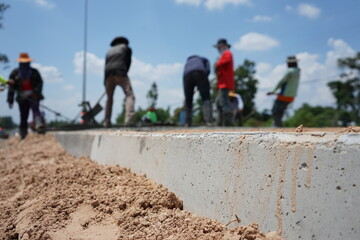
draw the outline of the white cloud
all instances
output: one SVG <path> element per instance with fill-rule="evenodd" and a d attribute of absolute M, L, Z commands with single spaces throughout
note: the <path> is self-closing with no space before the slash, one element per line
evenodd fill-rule
<path fill-rule="evenodd" d="M 301 70 L 301 79 L 297 97 L 294 104 L 294 108 L 298 108 L 304 103 L 308 103 L 312 105 L 319 105 L 326 106 L 333 105 L 335 101 L 327 85 L 328 81 L 336 80 L 339 75 L 337 64 L 337 59 L 354 56 L 355 52 L 347 43 L 340 39 L 334 39 L 330 38 L 328 44 L 331 49 L 327 52 L 325 61 L 321 62 L 319 54 L 313 54 L 306 52 L 295 54 L 299 60 L 299 66 Z M 271 109 L 272 105 L 272 101 L 269 101 L 270 97 L 266 96 L 266 92 L 271 90 L 281 78 L 286 71 L 287 67 L 284 58 L 284 63 L 269 69 L 269 64 L 265 63 L 259 63 L 257 66 L 257 71 L 256 76 L 259 80 L 259 91 L 256 97 L 256 101 L 257 107 L 261 110 L 266 108 Z"/>
<path fill-rule="evenodd" d="M 310 19 L 315 19 L 319 17 L 321 13 L 321 10 L 313 5 L 303 3 L 299 5 L 297 9 L 299 15 L 306 17 Z"/>
<path fill-rule="evenodd" d="M 264 74 L 268 73 L 271 69 L 272 68 L 271 64 L 265 63 L 260 62 L 260 63 L 257 64 L 256 69 L 259 74 Z"/>
<path fill-rule="evenodd" d="M 104 73 L 104 70 L 105 60 L 98 57 L 94 54 L 89 52 L 87 52 L 86 57 L 87 55 L 86 62 L 87 74 L 93 74 L 100 75 Z M 83 50 L 79 52 L 75 53 L 73 61 L 75 69 L 75 73 L 78 74 L 82 74 L 83 72 L 83 61 L 84 57 Z"/>
<path fill-rule="evenodd" d="M 220 10 L 224 8 L 225 6 L 226 5 L 231 4 L 235 6 L 240 5 L 248 5 L 248 6 L 252 5 L 252 1 L 250 0 L 176 0 L 174 1 L 178 4 L 186 4 L 196 6 L 204 5 L 208 10 Z"/>
<path fill-rule="evenodd" d="M 289 12 L 293 10 L 293 7 L 289 5 L 288 4 L 285 8 L 285 10 Z"/>
<path fill-rule="evenodd" d="M 276 47 L 280 45 L 279 41 L 269 36 L 261 34 L 255 32 L 251 32 L 241 37 L 239 41 L 234 44 L 235 49 L 239 50 L 250 51 L 258 51 L 267 50 Z"/>
<path fill-rule="evenodd" d="M 136 58 L 132 58 L 132 65 L 129 72 L 129 76 L 133 79 L 136 80 L 140 80 L 144 82 L 151 82 L 149 83 L 156 81 L 156 82 L 165 81 L 172 81 L 176 75 L 177 76 L 181 72 L 183 68 L 183 64 L 179 63 L 169 64 L 159 64 L 155 66 L 152 65 L 141 61 Z"/>
<path fill-rule="evenodd" d="M 327 55 L 326 65 L 336 66 L 337 64 L 337 60 L 340 58 L 348 57 L 349 56 L 353 56 L 355 53 L 354 49 L 351 48 L 347 43 L 340 39 L 338 39 L 330 38 L 328 41 L 328 45 L 333 48 L 333 51 L 328 52 Z"/>
<path fill-rule="evenodd" d="M 242 5 L 252 5 L 252 4 L 251 0 L 205 0 L 205 3 L 204 3 L 207 9 L 212 10 L 219 10 L 223 9 L 225 5 L 230 4 L 235 5 L 233 6 Z"/>
<path fill-rule="evenodd" d="M 257 15 L 253 17 L 251 21 L 254 22 L 268 22 L 273 20 L 271 17 L 267 16 L 259 15 Z"/>
<path fill-rule="evenodd" d="M 129 76 L 135 92 L 136 96 L 137 105 L 143 106 L 143 108 L 147 106 L 146 94 L 150 87 L 151 83 L 156 82 L 158 85 L 158 89 L 159 97 L 157 106 L 162 107 L 172 106 L 177 107 L 181 106 L 184 96 L 183 97 L 182 80 L 182 74 L 184 65 L 181 63 L 163 64 L 153 65 L 149 63 L 146 63 L 134 57 L 133 56 L 131 68 L 130 67 Z"/>
<path fill-rule="evenodd" d="M 44 66 L 38 63 L 33 63 L 32 66 L 37 69 L 40 73 L 44 82 L 47 83 L 58 83 L 63 81 L 62 75 L 59 71 L 55 66 Z"/>
<path fill-rule="evenodd" d="M 63 89 L 67 91 L 71 91 L 75 89 L 74 85 L 68 84 L 66 85 L 65 86 L 64 84 Z"/>
<path fill-rule="evenodd" d="M 191 5 L 198 6 L 202 3 L 202 0 L 176 0 L 176 3 L 181 4 L 187 4 Z"/>
<path fill-rule="evenodd" d="M 34 0 L 35 3 L 40 6 L 43 7 L 51 9 L 55 7 L 56 5 L 53 3 L 46 0 Z"/>

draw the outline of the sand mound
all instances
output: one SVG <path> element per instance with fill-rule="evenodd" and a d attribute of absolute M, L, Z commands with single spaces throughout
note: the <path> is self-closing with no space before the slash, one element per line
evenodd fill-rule
<path fill-rule="evenodd" d="M 158 239 L 246 239 L 250 240 L 273 239 L 282 239 L 276 234 L 270 232 L 267 236 L 260 232 L 257 224 L 230 229 L 215 221 L 200 217 L 182 210 L 182 201 L 164 187 L 142 176 L 138 176 L 126 169 L 119 167 L 100 166 L 86 158 L 74 158 L 65 152 L 56 142 L 52 136 L 29 135 L 23 142 L 14 137 L 7 141 L 0 149 L 0 239 L 20 239 L 24 240 L 51 239 L 58 240 L 73 239 Z"/>

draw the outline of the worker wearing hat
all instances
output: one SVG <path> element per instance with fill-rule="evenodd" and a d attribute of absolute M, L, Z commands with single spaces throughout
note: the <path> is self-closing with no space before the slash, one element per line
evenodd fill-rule
<path fill-rule="evenodd" d="M 128 73 L 131 63 L 132 49 L 128 46 L 129 42 L 127 38 L 123 37 L 116 37 L 110 44 L 111 48 L 107 51 L 105 66 L 105 77 L 104 82 L 106 90 L 107 95 L 107 99 L 105 111 L 104 127 L 111 127 L 111 120 L 113 100 L 113 96 L 115 89 L 117 85 L 121 86 L 125 94 L 125 125 L 131 125 L 133 120 L 134 112 L 135 97 L 132 89 L 130 81 L 128 77 Z"/>
<path fill-rule="evenodd" d="M 37 69 L 31 67 L 30 64 L 33 60 L 28 53 L 20 53 L 20 55 L 16 62 L 19 62 L 19 67 L 13 70 L 10 75 L 8 85 L 9 83 L 9 88 L 7 100 L 10 108 L 14 107 L 13 106 L 14 98 L 16 93 L 16 100 L 19 104 L 20 116 L 20 124 L 19 131 L 21 139 L 25 138 L 28 132 L 28 118 L 30 110 L 31 109 L 33 113 L 35 128 L 39 133 L 43 133 L 45 130 L 44 120 L 42 119 L 41 114 L 39 109 L 40 101 L 44 98 L 42 94 L 43 81 L 41 76 Z"/>
<path fill-rule="evenodd" d="M 271 95 L 276 94 L 277 89 L 281 91 L 277 93 L 277 97 L 274 103 L 272 111 L 273 116 L 274 120 L 274 125 L 277 127 L 282 127 L 282 118 L 289 104 L 293 102 L 297 94 L 298 87 L 300 78 L 300 70 L 298 67 L 298 62 L 295 56 L 289 56 L 287 59 L 288 70 L 281 80 L 278 83 L 273 90 L 266 94 Z"/>
<path fill-rule="evenodd" d="M 217 43 L 213 46 L 219 50 L 220 56 L 218 60 L 215 64 L 215 72 L 217 76 L 217 84 L 218 94 L 216 102 L 218 113 L 217 121 L 217 125 L 222 126 L 232 126 L 232 111 L 230 102 L 228 94 L 229 94 L 229 91 L 234 90 L 235 86 L 234 75 L 234 66 L 232 53 L 230 51 L 230 44 L 228 44 L 226 39 L 219 39 Z"/>

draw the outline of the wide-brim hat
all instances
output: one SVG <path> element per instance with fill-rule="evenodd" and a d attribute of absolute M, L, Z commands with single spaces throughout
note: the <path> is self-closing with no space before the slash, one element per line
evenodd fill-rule
<path fill-rule="evenodd" d="M 124 44 L 128 45 L 129 43 L 128 39 L 126 37 L 120 36 L 115 38 L 114 38 L 111 43 L 110 46 L 112 46 L 112 47 L 119 44 Z"/>
<path fill-rule="evenodd" d="M 227 40 L 222 38 L 218 40 L 217 44 L 214 45 L 215 48 L 216 46 L 216 48 L 222 45 L 226 45 L 229 49 L 231 46 L 227 41 Z"/>
<path fill-rule="evenodd" d="M 287 59 L 287 63 L 297 63 L 298 61 L 296 57 L 297 56 L 289 56 Z"/>
<path fill-rule="evenodd" d="M 32 60 L 34 59 L 30 58 L 28 53 L 20 53 L 19 57 L 16 61 L 20 63 L 26 63 L 34 61 Z"/>

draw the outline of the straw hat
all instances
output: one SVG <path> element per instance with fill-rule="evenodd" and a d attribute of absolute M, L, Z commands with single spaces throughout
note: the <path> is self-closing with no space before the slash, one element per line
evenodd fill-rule
<path fill-rule="evenodd" d="M 17 62 L 21 63 L 25 63 L 32 62 L 33 60 L 33 59 L 29 57 L 28 53 L 20 53 L 19 58 L 18 57 Z"/>

